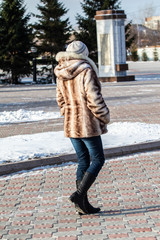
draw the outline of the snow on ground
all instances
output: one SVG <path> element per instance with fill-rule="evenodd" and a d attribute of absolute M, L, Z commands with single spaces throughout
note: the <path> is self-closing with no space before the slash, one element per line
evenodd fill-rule
<path fill-rule="evenodd" d="M 160 80 L 160 75 L 157 77 L 152 78 L 154 77 L 148 77 L 144 76 L 144 77 L 139 76 L 135 76 L 135 80 L 138 81 L 147 81 L 156 80 Z"/>
<path fill-rule="evenodd" d="M 32 158 L 41 157 L 60 155 L 68 153 L 72 153 L 74 152 L 73 148 L 69 139 L 64 137 L 64 131 L 58 132 L 48 132 L 30 135 L 19 135 L 0 139 L 0 163 L 21 161 L 23 160 L 27 160 Z M 117 122 L 108 125 L 108 134 L 102 135 L 102 139 L 104 148 L 108 148 L 127 145 L 138 143 L 146 142 L 156 140 L 160 140 L 160 124 L 149 124 L 137 122 Z"/>
<path fill-rule="evenodd" d="M 22 109 L 17 110 L 19 111 L 8 111 L 0 112 L 0 125 L 9 123 L 16 123 L 25 122 L 36 121 L 45 120 L 49 119 L 60 118 L 60 113 L 58 112 L 53 112 L 35 111 L 29 111 Z"/>

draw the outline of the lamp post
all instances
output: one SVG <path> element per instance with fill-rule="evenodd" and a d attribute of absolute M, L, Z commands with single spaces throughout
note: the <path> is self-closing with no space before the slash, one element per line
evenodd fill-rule
<path fill-rule="evenodd" d="M 33 60 L 33 82 L 36 82 L 37 84 L 37 80 L 36 69 L 36 58 L 37 48 L 35 47 L 31 47 L 31 51 L 34 55 Z"/>

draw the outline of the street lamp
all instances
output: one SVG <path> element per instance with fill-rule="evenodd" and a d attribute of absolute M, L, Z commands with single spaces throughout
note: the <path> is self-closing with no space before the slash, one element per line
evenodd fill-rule
<path fill-rule="evenodd" d="M 35 47 L 31 47 L 31 51 L 34 55 L 33 60 L 33 82 L 36 82 L 37 84 L 36 68 L 36 58 L 37 48 Z"/>

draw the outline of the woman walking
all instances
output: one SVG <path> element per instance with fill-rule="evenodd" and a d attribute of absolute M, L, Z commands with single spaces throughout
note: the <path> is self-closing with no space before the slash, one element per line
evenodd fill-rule
<path fill-rule="evenodd" d="M 56 55 L 56 59 L 59 63 L 54 70 L 57 77 L 57 101 L 60 109 L 61 115 L 64 115 L 64 128 L 65 136 L 70 138 L 78 158 L 78 164 L 76 176 L 76 181 L 77 191 L 72 194 L 69 199 L 75 204 L 75 206 L 79 213 L 84 214 L 96 213 L 100 211 L 100 208 L 93 207 L 88 201 L 87 192 L 95 180 L 104 163 L 104 156 L 102 143 L 100 135 L 107 132 L 107 127 L 106 127 L 110 120 L 109 110 L 104 101 L 101 92 L 101 87 L 97 75 L 97 68 L 93 61 L 88 56 L 89 53 L 86 45 L 80 41 L 74 41 L 68 45 L 66 51 L 60 52 Z"/>

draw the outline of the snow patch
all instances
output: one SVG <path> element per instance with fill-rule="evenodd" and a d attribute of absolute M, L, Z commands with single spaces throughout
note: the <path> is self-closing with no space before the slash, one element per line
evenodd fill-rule
<path fill-rule="evenodd" d="M 75 152 L 69 139 L 64 137 L 64 131 L 58 132 L 48 132 L 29 135 L 19 135 L 0 139 L 0 164 L 9 162 L 13 162 L 22 161 L 34 158 L 41 158 L 49 156 L 55 156 L 65 154 L 69 154 Z M 137 122 L 116 122 L 108 125 L 108 133 L 102 136 L 103 147 L 108 148 L 122 146 L 151 141 L 160 140 L 160 124 L 149 124 Z"/>
<path fill-rule="evenodd" d="M 0 112 L 0 125 L 8 124 L 13 123 L 28 122 L 33 121 L 37 121 L 51 119 L 59 118 L 61 117 L 59 112 L 53 112 L 35 111 L 29 111 L 22 109 L 17 110 L 19 111 L 8 111 Z"/>

